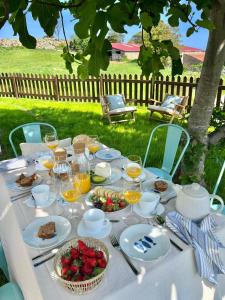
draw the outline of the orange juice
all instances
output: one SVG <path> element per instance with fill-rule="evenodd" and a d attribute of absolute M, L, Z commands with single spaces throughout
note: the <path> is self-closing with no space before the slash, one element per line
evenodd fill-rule
<path fill-rule="evenodd" d="M 51 143 L 47 144 L 47 147 L 51 150 L 55 150 L 57 148 L 58 144 L 59 143 Z"/>
<path fill-rule="evenodd" d="M 49 170 L 53 168 L 54 162 L 51 160 L 44 160 L 43 159 L 42 164 L 45 168 L 49 169 Z"/>
<path fill-rule="evenodd" d="M 126 201 L 130 204 L 135 204 L 139 202 L 141 198 L 141 192 L 133 190 L 129 190 L 125 192 L 124 195 Z"/>
<path fill-rule="evenodd" d="M 142 171 L 141 167 L 137 164 L 131 164 L 127 166 L 126 171 L 127 175 L 132 178 L 136 178 L 141 175 Z"/>
<path fill-rule="evenodd" d="M 71 190 L 64 191 L 63 194 L 64 199 L 68 202 L 74 202 L 78 200 L 80 196 L 80 194 L 77 190 L 69 189 Z"/>
<path fill-rule="evenodd" d="M 88 143 L 88 148 L 91 153 L 95 153 L 100 149 L 100 145 L 97 143 L 90 143 L 89 145 Z"/>
<path fill-rule="evenodd" d="M 91 187 L 90 175 L 86 173 L 78 173 L 75 177 L 74 183 L 74 187 L 77 188 L 78 183 L 79 184 L 80 190 L 82 194 L 84 194 L 90 191 Z"/>

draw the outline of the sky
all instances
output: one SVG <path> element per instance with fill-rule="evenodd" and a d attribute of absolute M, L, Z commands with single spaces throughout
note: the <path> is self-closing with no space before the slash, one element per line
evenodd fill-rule
<path fill-rule="evenodd" d="M 179 27 L 179 31 L 181 36 L 181 43 L 186 46 L 196 47 L 204 50 L 206 47 L 208 35 L 208 30 L 201 29 L 196 33 L 192 34 L 188 39 L 185 34 L 190 25 L 185 23 L 180 23 Z M 27 13 L 27 21 L 29 33 L 37 38 L 41 38 L 46 35 L 40 26 L 38 21 L 34 21 L 30 13 Z M 74 26 L 74 21 L 72 16 L 66 10 L 64 13 L 64 20 L 67 38 L 70 39 L 74 34 L 73 28 Z M 0 38 L 15 38 L 13 35 L 13 31 L 10 25 L 7 22 L 0 31 Z M 140 31 L 140 27 L 139 29 L 138 26 L 132 26 L 130 27 L 126 27 L 127 33 L 125 36 L 125 42 L 129 41 L 132 35 Z M 63 38 L 62 33 L 62 29 L 60 32 L 60 38 Z M 166 22 L 166 18 L 162 15 L 162 19 Z"/>

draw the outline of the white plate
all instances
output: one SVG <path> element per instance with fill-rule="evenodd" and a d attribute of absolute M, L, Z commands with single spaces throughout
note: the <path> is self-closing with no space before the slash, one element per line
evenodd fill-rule
<path fill-rule="evenodd" d="M 121 179 L 122 175 L 122 173 L 120 169 L 118 168 L 111 168 L 111 176 L 108 178 L 103 182 L 98 184 L 99 183 L 92 183 L 95 185 L 108 185 L 112 184 Z"/>
<path fill-rule="evenodd" d="M 147 213 L 142 210 L 139 204 L 135 204 L 133 208 L 135 213 L 140 216 L 144 218 L 151 218 L 156 216 L 157 215 L 161 215 L 163 214 L 165 210 L 164 206 L 160 203 L 159 203 L 154 211 L 150 213 Z"/>
<path fill-rule="evenodd" d="M 161 201 L 162 203 L 167 200 L 171 198 L 176 197 L 177 194 L 176 193 L 173 187 L 173 183 L 169 181 L 163 179 L 163 180 L 163 181 L 167 182 L 168 186 L 167 190 L 163 192 L 159 192 L 161 199 Z M 151 192 L 155 190 L 154 182 L 162 179 L 156 178 L 158 179 L 151 180 L 153 179 L 149 180 L 148 180 L 143 183 L 142 186 L 143 191 L 146 192 L 151 191 Z"/>
<path fill-rule="evenodd" d="M 67 238 L 71 231 L 71 225 L 69 221 L 65 218 L 60 216 L 47 216 L 49 217 L 44 217 L 35 219 L 34 221 L 27 226 L 23 232 L 23 236 L 24 242 L 28 245 L 33 248 L 40 249 L 44 249 L 48 248 L 52 246 L 55 246 L 61 243 Z M 37 236 L 38 231 L 40 226 L 44 225 L 45 224 L 49 222 L 55 222 L 56 226 L 56 236 L 50 239 L 46 239 L 44 240 L 38 237 Z"/>
<path fill-rule="evenodd" d="M 148 172 L 143 169 L 142 174 L 135 179 L 135 183 L 137 181 L 141 181 L 141 182 L 145 180 L 146 178 L 146 172 Z M 124 179 L 129 182 L 130 182 L 134 181 L 127 175 L 125 171 L 122 173 L 123 180 Z"/>
<path fill-rule="evenodd" d="M 111 161 L 115 159 L 117 159 L 121 157 L 121 152 L 112 148 L 106 148 L 108 149 L 104 149 L 96 152 L 95 156 L 99 159 L 107 161 Z"/>
<path fill-rule="evenodd" d="M 120 237 L 120 245 L 123 251 L 130 257 L 139 260 L 149 262 L 147 261 L 152 261 L 163 257 L 167 254 L 170 248 L 170 241 L 168 237 L 165 232 L 154 226 L 146 224 L 136 224 L 125 229 L 122 233 Z M 152 242 L 150 243 L 144 238 L 152 239 Z M 143 243 L 139 240 L 146 242 L 147 244 L 143 245 Z M 144 245 L 149 245 L 147 246 Z"/>
<path fill-rule="evenodd" d="M 8 187 L 13 190 L 17 190 L 24 191 L 29 190 L 35 186 L 39 185 L 42 181 L 42 179 L 41 175 L 37 174 L 35 175 L 37 175 L 37 179 L 35 180 L 34 181 L 32 185 L 31 186 L 23 187 L 18 184 L 15 182 L 10 183 L 9 182 Z M 26 176 L 31 175 L 24 172 L 22 173 Z M 17 179 L 19 177 L 18 175 Z"/>
<path fill-rule="evenodd" d="M 96 232 L 96 231 L 93 232 L 87 229 L 83 220 L 82 219 L 78 225 L 77 232 L 79 236 L 88 237 L 90 237 L 98 239 L 102 239 L 106 237 L 110 234 L 112 227 L 111 221 L 110 223 L 108 219 L 108 221 L 107 225 L 102 227 L 99 231 Z"/>
<path fill-rule="evenodd" d="M 127 207 L 121 209 L 117 211 L 109 212 L 105 212 L 105 214 L 110 214 L 110 216 L 112 216 L 121 212 L 124 213 L 129 212 L 130 210 L 130 205 L 125 206 Z M 94 193 L 94 189 L 92 189 L 85 197 L 85 201 L 87 205 L 87 206 L 92 207 L 94 207 L 92 201 L 89 200 L 90 196 Z M 110 189 L 116 191 L 121 191 L 121 188 L 120 187 L 112 186 L 103 186 L 103 188 L 108 189 Z"/>
<path fill-rule="evenodd" d="M 50 192 L 49 199 L 46 201 L 41 205 L 37 205 L 36 209 L 37 208 L 45 208 L 51 206 L 56 199 L 57 195 L 55 194 L 56 193 Z M 34 201 L 32 197 L 30 196 L 29 198 L 24 201 L 24 202 L 27 206 L 31 208 L 35 208 Z"/>

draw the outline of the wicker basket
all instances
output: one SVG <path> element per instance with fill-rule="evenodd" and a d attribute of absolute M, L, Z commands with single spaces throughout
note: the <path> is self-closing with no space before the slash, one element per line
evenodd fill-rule
<path fill-rule="evenodd" d="M 54 268 L 60 282 L 67 288 L 72 292 L 80 295 L 85 294 L 97 288 L 102 281 L 103 278 L 107 267 L 98 275 L 97 276 L 85 281 L 76 282 L 68 281 L 62 278 L 61 275 L 61 257 L 72 247 L 77 247 L 77 242 L 78 240 L 82 240 L 88 247 L 92 247 L 97 250 L 101 250 L 103 252 L 108 266 L 109 255 L 108 250 L 104 244 L 100 241 L 96 239 L 92 238 L 77 238 L 71 240 L 62 247 L 58 252 L 55 257 L 54 262 Z"/>

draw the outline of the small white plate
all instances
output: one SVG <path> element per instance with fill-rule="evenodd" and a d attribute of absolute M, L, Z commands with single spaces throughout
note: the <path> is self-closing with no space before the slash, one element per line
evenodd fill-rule
<path fill-rule="evenodd" d="M 46 217 L 38 218 L 36 219 L 27 226 L 22 233 L 24 242 L 32 248 L 40 249 L 44 249 L 48 248 L 52 246 L 55 246 L 63 242 L 69 235 L 71 231 L 71 225 L 69 221 L 65 218 L 60 216 L 48 216 Z M 55 222 L 56 228 L 56 236 L 50 239 L 46 239 L 44 240 L 38 237 L 37 235 L 39 227 L 49 222 Z"/>
<path fill-rule="evenodd" d="M 117 159 L 121 157 L 121 152 L 112 148 L 106 148 L 108 149 L 104 149 L 96 152 L 95 156 L 99 159 L 107 161 L 111 161 L 115 159 Z"/>
<path fill-rule="evenodd" d="M 163 257 L 169 252 L 170 246 L 170 241 L 168 237 L 165 232 L 154 226 L 146 224 L 136 224 L 125 229 L 122 233 L 120 237 L 120 245 L 123 251 L 130 257 L 139 260 L 149 262 Z M 141 242 L 142 249 L 140 249 L 135 245 L 139 245 Z M 153 240 L 149 244 L 149 240 Z M 143 245 L 141 241 L 144 241 Z M 143 246 L 144 242 L 146 244 Z M 145 237 L 147 237 L 147 241 Z M 144 251 L 139 251 L 142 250 Z"/>
<path fill-rule="evenodd" d="M 136 181 L 140 181 L 143 182 L 146 178 L 146 172 L 148 172 L 143 169 L 142 174 L 135 179 L 135 183 Z M 134 181 L 127 175 L 125 171 L 122 173 L 123 180 L 124 179 L 129 182 L 130 182 Z"/>
<path fill-rule="evenodd" d="M 36 208 L 46 208 L 52 205 L 53 203 L 56 199 L 56 194 L 52 192 L 51 191 L 48 199 L 49 200 L 45 201 L 42 205 L 37 205 Z M 31 208 L 35 208 L 34 201 L 32 197 L 30 196 L 29 198 L 24 201 L 24 202 L 27 206 Z"/>
<path fill-rule="evenodd" d="M 36 174 L 37 175 L 37 179 L 32 182 L 34 183 L 30 186 L 23 187 L 18 184 L 19 183 L 13 182 L 8 184 L 8 187 L 12 190 L 17 190 L 24 191 L 29 190 L 35 186 L 39 185 L 42 181 L 43 180 L 41 176 L 42 175 Z M 22 173 L 26 176 L 31 175 L 24 172 Z"/>
<path fill-rule="evenodd" d="M 150 213 L 147 213 L 142 210 L 139 204 L 135 204 L 133 208 L 135 213 L 140 216 L 144 218 L 152 218 L 156 216 L 157 215 L 161 215 L 163 214 L 165 210 L 164 206 L 160 203 L 159 203 L 154 211 Z"/>
<path fill-rule="evenodd" d="M 78 235 L 81 236 L 86 237 L 90 237 L 98 239 L 102 239 L 106 237 L 110 234 L 112 227 L 112 226 L 111 222 L 107 219 L 107 225 L 103 226 L 99 231 L 91 231 L 87 229 L 83 220 L 83 218 L 78 225 L 77 230 Z"/>
<path fill-rule="evenodd" d="M 162 192 L 157 192 L 159 193 L 161 198 L 160 202 L 163 203 L 165 201 L 166 201 L 171 198 L 176 197 L 176 192 L 173 187 L 173 183 L 169 181 L 162 179 L 157 178 L 157 179 L 152 180 L 148 180 L 143 183 L 142 186 L 143 191 L 146 192 L 151 191 L 151 192 L 155 190 L 154 182 L 160 180 L 161 180 L 165 181 L 168 185 L 168 187 L 166 191 Z"/>
<path fill-rule="evenodd" d="M 105 214 L 109 214 L 111 216 L 116 215 L 122 212 L 123 213 L 129 212 L 130 210 L 130 205 L 127 205 L 127 206 L 117 211 L 107 212 L 105 212 Z M 90 196 L 94 193 L 94 189 L 92 189 L 85 197 L 85 201 L 87 205 L 88 206 L 92 208 L 94 207 L 92 201 L 89 200 Z M 120 187 L 112 186 L 103 186 L 103 188 L 112 190 L 117 191 L 121 191 L 121 188 Z"/>
<path fill-rule="evenodd" d="M 108 178 L 103 182 L 98 184 L 99 183 L 92 183 L 95 185 L 109 185 L 114 183 L 121 179 L 122 175 L 122 173 L 120 169 L 118 168 L 111 168 L 111 176 Z"/>

